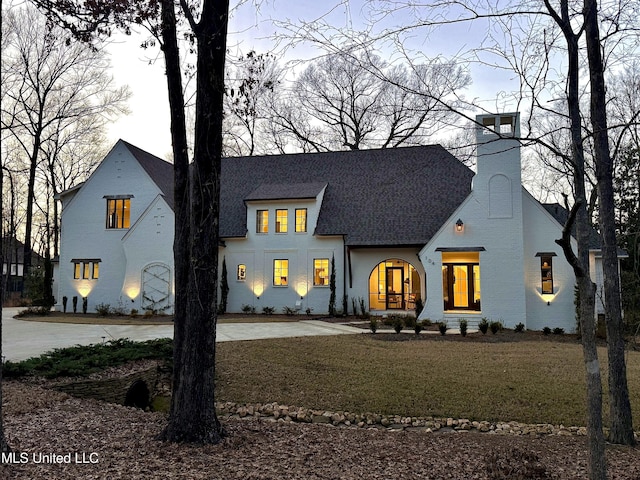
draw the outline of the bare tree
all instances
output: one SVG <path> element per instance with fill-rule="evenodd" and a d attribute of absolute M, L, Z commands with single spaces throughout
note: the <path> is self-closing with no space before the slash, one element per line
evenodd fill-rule
<path fill-rule="evenodd" d="M 45 18 L 32 7 L 14 8 L 3 14 L 14 32 L 3 55 L 3 74 L 7 87 L 2 107 L 3 128 L 9 130 L 29 160 L 24 249 L 24 272 L 26 276 L 31 265 L 32 249 L 32 221 L 34 210 L 37 168 L 42 161 L 42 148 L 60 129 L 90 117 L 93 125 L 104 125 L 110 118 L 119 113 L 128 96 L 127 89 L 113 87 L 111 77 L 107 75 L 108 63 L 100 52 L 80 44 L 68 45 L 61 29 L 48 30 Z"/>
<path fill-rule="evenodd" d="M 600 228 L 602 241 L 605 298 L 609 370 L 610 426 L 609 440 L 614 443 L 630 445 L 635 444 L 625 362 L 622 311 L 620 292 L 618 250 L 616 234 L 613 180 L 613 159 L 610 152 L 605 77 L 605 64 L 602 57 L 602 44 L 598 14 L 598 3 L 594 0 L 585 0 L 583 14 L 586 43 L 589 64 L 590 84 L 590 115 L 593 134 L 599 205 Z"/>
<path fill-rule="evenodd" d="M 2 370 L 2 365 L 0 362 L 0 453 L 7 453 L 10 449 L 4 431 L 3 387 Z M 2 332 L 3 328 L 1 315 L 5 290 L 4 283 L 4 276 L 0 271 L 0 359 L 2 359 Z M 4 216 L 4 191 L 3 187 L 4 171 L 4 166 L 0 163 L 0 216 Z M 5 262 L 4 255 L 4 247 L 3 243 L 4 237 L 3 223 L 0 223 L 0 266 L 4 266 Z M 4 42 L 5 38 L 3 34 L 4 30 L 4 15 L 0 15 L 0 45 L 4 46 Z M 3 79 L 0 75 L 0 98 L 4 99 Z M 2 0 L 0 0 L 0 13 L 2 10 Z"/>
<path fill-rule="evenodd" d="M 284 72 L 273 55 L 266 53 L 261 54 L 251 51 L 234 62 L 235 68 L 227 68 L 225 96 L 225 154 L 232 156 L 253 155 L 257 153 L 268 153 L 268 147 L 263 139 L 263 133 L 271 121 L 268 117 L 268 105 L 272 102 L 272 98 L 277 94 L 282 82 Z"/>
<path fill-rule="evenodd" d="M 452 63 L 436 60 L 420 65 L 390 65 L 378 56 L 358 47 L 326 54 L 309 65 L 292 84 L 289 93 L 275 103 L 272 121 L 309 150 L 324 151 L 345 149 L 387 148 L 410 144 L 424 144 L 440 128 L 452 119 L 452 111 L 444 107 L 433 98 L 443 99 L 453 91 L 463 89 L 469 85 L 470 78 L 464 69 Z"/>
<path fill-rule="evenodd" d="M 63 24 L 78 38 L 91 41 L 95 36 L 108 34 L 113 26 L 128 30 L 135 22 L 144 22 L 159 41 L 165 58 L 170 109 L 174 164 L 174 210 L 176 219 L 174 240 L 175 290 L 173 392 L 168 426 L 163 434 L 165 440 L 178 442 L 218 443 L 223 434 L 214 403 L 216 314 L 218 271 L 220 169 L 221 165 L 225 58 L 229 8 L 228 1 L 204 0 L 198 3 L 181 0 L 179 5 L 182 21 L 177 19 L 174 0 L 140 2 L 128 1 L 104 4 L 97 2 L 66 2 L 62 5 L 55 0 L 34 0 L 52 19 Z M 178 46 L 178 25 L 186 25 L 186 34 L 196 55 L 196 89 L 193 161 L 190 166 L 180 52 Z"/>

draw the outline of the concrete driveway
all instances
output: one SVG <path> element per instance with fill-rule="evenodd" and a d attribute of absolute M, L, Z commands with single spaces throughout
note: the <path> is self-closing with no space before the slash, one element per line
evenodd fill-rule
<path fill-rule="evenodd" d="M 158 338 L 173 337 L 173 325 L 92 325 L 28 321 L 13 318 L 21 308 L 3 308 L 2 313 L 2 353 L 5 360 L 18 361 L 33 357 L 54 349 L 76 345 L 87 345 L 120 338 L 142 341 Z M 243 323 L 221 324 L 217 326 L 217 342 L 261 339 L 362 333 L 360 329 L 343 325 L 310 320 L 312 321 L 262 323 Z"/>

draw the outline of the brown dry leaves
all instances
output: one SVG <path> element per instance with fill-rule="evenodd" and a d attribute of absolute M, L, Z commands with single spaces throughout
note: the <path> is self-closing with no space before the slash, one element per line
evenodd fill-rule
<path fill-rule="evenodd" d="M 77 399 L 39 387 L 10 382 L 4 385 L 5 409 L 5 431 L 12 449 L 29 454 L 29 464 L 0 465 L 0 477 L 8 479 L 276 479 L 467 479 L 508 478 L 509 472 L 527 472 L 526 462 L 535 461 L 535 473 L 543 472 L 549 478 L 572 479 L 586 477 L 585 439 L 576 437 L 519 437 L 483 434 L 433 434 L 340 428 L 318 425 L 307 425 L 224 419 L 223 423 L 228 434 L 223 443 L 215 446 L 176 445 L 159 442 L 155 438 L 165 425 L 165 415 L 94 401 Z M 609 447 L 608 452 L 610 479 L 640 479 L 640 449 Z M 79 454 L 79 458 L 92 459 L 99 463 L 37 464 L 31 460 L 33 454 Z"/>

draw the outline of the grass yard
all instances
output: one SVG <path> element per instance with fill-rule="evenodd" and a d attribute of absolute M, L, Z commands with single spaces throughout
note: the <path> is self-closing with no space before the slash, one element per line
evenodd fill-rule
<path fill-rule="evenodd" d="M 412 416 L 439 416 L 479 420 L 563 424 L 567 426 L 585 424 L 585 386 L 581 344 L 568 342 L 530 341 L 487 343 L 468 341 L 382 341 L 380 335 L 349 335 L 333 337 L 316 337 L 220 343 L 217 347 L 217 400 L 247 403 L 274 402 L 334 411 L 371 412 Z M 636 427 L 640 421 L 640 352 L 628 352 L 627 362 L 629 386 Z M 605 403 L 604 412 L 608 416 L 606 385 L 606 351 L 603 347 L 599 352 L 602 368 Z"/>

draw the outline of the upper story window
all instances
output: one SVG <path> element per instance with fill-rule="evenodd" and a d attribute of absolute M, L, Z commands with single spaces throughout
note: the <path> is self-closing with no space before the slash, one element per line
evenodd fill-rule
<path fill-rule="evenodd" d="M 125 229 L 130 227 L 130 198 L 107 198 L 107 212 L 106 229 Z"/>
<path fill-rule="evenodd" d="M 540 256 L 541 268 L 541 294 L 554 294 L 553 277 L 553 270 L 552 259 L 555 254 L 547 253 L 537 254 Z"/>
<path fill-rule="evenodd" d="M 256 233 L 268 233 L 268 210 L 257 210 Z"/>
<path fill-rule="evenodd" d="M 273 276 L 273 286 L 288 286 L 288 259 L 274 259 Z"/>
<path fill-rule="evenodd" d="M 307 208 L 295 209 L 296 222 L 295 229 L 295 233 L 307 233 Z"/>
<path fill-rule="evenodd" d="M 325 286 L 329 285 L 329 261 L 328 257 L 323 259 L 314 259 L 314 280 L 313 282 L 314 286 Z"/>
<path fill-rule="evenodd" d="M 276 233 L 288 233 L 288 210 L 284 209 L 276 209 Z"/>

